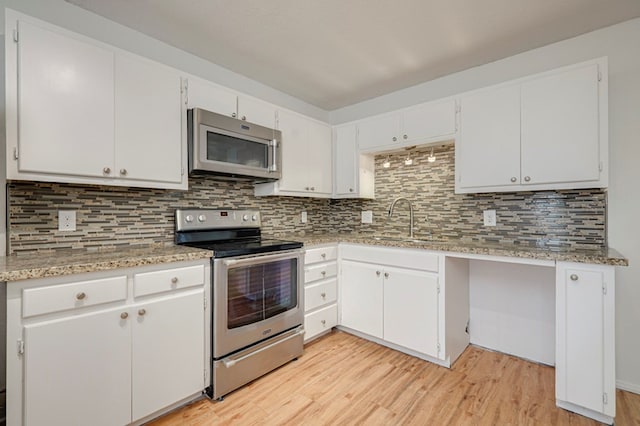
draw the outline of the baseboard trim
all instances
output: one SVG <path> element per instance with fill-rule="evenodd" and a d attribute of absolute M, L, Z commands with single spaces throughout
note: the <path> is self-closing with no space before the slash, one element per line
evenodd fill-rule
<path fill-rule="evenodd" d="M 622 390 L 631 392 L 636 394 L 640 394 L 640 384 L 636 384 L 618 380 L 617 382 L 616 380 L 616 386 L 617 388 Z"/>

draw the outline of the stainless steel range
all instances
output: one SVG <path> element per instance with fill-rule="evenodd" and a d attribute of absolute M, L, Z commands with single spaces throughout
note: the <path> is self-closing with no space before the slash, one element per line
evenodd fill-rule
<path fill-rule="evenodd" d="M 238 210 L 193 209 L 189 210 L 176 210 L 176 244 L 205 248 L 213 251 L 212 266 L 212 329 L 211 385 L 206 391 L 211 398 L 220 399 L 226 394 L 301 355 L 303 351 L 303 256 L 302 243 L 262 238 L 260 228 L 260 213 L 256 211 Z"/>

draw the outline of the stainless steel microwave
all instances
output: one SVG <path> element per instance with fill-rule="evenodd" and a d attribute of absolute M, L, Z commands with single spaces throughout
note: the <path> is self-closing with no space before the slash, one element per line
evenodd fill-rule
<path fill-rule="evenodd" d="M 188 125 L 189 175 L 204 174 L 213 174 L 225 179 L 234 180 L 249 180 L 257 182 L 273 181 L 281 178 L 281 132 L 276 130 L 201 109 L 195 108 L 187 111 Z"/>

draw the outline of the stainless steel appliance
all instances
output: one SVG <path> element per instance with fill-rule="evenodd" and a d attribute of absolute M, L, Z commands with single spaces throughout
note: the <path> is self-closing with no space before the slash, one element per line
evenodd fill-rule
<path fill-rule="evenodd" d="M 211 385 L 206 391 L 211 398 L 220 399 L 226 394 L 301 355 L 303 351 L 303 256 L 302 243 L 262 238 L 260 227 L 260 215 L 258 211 L 233 210 L 194 209 L 196 210 L 176 210 L 176 243 L 213 250 L 212 269 Z"/>
<path fill-rule="evenodd" d="M 280 131 L 204 110 L 195 108 L 187 111 L 188 125 L 189 169 L 190 175 L 199 174 L 214 174 L 227 179 L 263 182 L 281 179 L 281 135 Z"/>

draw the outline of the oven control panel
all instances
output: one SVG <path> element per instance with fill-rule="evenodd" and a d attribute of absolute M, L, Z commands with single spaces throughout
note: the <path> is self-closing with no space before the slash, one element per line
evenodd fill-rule
<path fill-rule="evenodd" d="M 212 209 L 177 209 L 175 213 L 176 227 L 176 231 L 202 230 L 211 229 L 238 228 L 259 228 L 261 224 L 260 215 L 260 211 L 250 210 L 234 210 Z"/>

